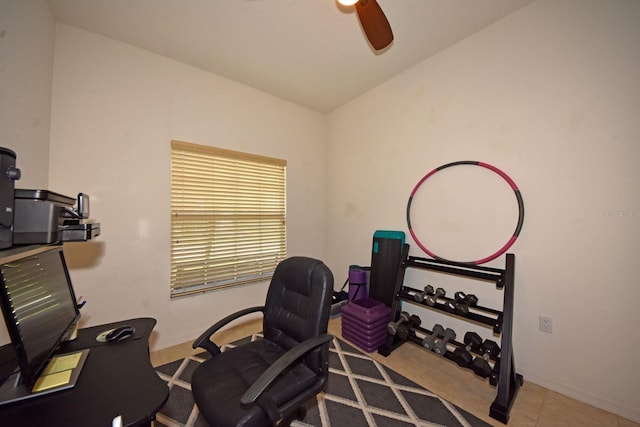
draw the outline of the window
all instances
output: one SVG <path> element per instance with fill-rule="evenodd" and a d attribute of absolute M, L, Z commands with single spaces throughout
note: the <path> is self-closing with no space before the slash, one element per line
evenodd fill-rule
<path fill-rule="evenodd" d="M 276 266 L 286 255 L 286 205 L 285 201 L 286 161 L 277 159 L 177 141 L 172 141 L 171 184 L 171 296 L 176 297 L 236 285 L 266 280 L 271 277 Z"/>

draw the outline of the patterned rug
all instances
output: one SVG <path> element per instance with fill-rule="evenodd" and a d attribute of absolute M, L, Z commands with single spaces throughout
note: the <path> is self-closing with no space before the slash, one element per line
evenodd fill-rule
<path fill-rule="evenodd" d="M 484 427 L 490 425 L 377 362 L 343 340 L 334 338 L 330 348 L 329 359 L 330 374 L 325 391 L 306 405 L 307 414 L 303 422 L 295 421 L 290 425 L 298 427 L 316 426 L 321 427 L 339 426 L 360 427 L 370 426 L 391 427 L 420 426 L 445 426 Z M 190 392 L 190 379 L 194 369 L 208 357 L 208 353 L 203 353 L 155 368 L 160 377 L 167 382 L 170 388 L 170 399 L 157 415 L 156 425 L 171 427 L 206 427 L 207 423 L 201 417 Z M 262 337 L 258 334 L 246 339 L 256 340 Z M 228 344 L 222 351 L 233 346 Z"/>

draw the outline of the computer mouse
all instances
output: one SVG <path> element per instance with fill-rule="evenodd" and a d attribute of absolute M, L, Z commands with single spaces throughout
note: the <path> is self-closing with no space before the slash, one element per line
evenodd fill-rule
<path fill-rule="evenodd" d="M 124 325 L 110 331 L 105 337 L 105 341 L 107 342 L 120 341 L 129 338 L 135 331 L 135 327 L 128 325 Z"/>

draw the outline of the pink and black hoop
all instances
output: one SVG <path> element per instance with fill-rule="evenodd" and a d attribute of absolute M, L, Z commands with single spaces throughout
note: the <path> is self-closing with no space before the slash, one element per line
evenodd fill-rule
<path fill-rule="evenodd" d="M 411 235 L 418 246 L 426 253 L 433 258 L 438 260 L 463 264 L 481 265 L 498 257 L 504 253 L 513 245 L 520 233 L 523 224 L 524 216 L 524 203 L 520 191 L 514 181 L 505 173 L 499 169 L 489 164 L 477 161 L 456 161 L 439 167 L 426 174 L 416 185 L 413 189 L 409 197 L 406 212 L 407 224 Z M 411 221 L 410 217 L 412 200 L 417 191 L 426 180 L 437 172 L 449 167 L 458 165 L 473 165 L 483 167 L 496 173 L 506 181 L 514 191 L 517 200 L 519 215 L 517 225 L 513 234 L 506 244 L 493 254 L 479 260 L 464 262 L 448 260 L 438 256 L 428 249 L 418 238 L 411 225 Z"/>

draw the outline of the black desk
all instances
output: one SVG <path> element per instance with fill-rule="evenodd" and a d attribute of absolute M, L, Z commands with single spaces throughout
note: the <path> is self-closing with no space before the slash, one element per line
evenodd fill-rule
<path fill-rule="evenodd" d="M 168 398 L 169 390 L 165 382 L 160 379 L 151 365 L 149 357 L 148 340 L 156 321 L 151 318 L 140 318 L 93 327 L 79 330 L 77 339 L 64 345 L 58 353 L 65 353 L 89 348 L 90 352 L 74 389 L 65 390 L 12 404 L 0 406 L 0 425 L 8 427 L 44 427 L 58 427 L 89 426 L 111 427 L 113 418 L 122 415 L 123 426 L 136 426 L 149 425 L 155 414 L 164 404 Z M 136 333 L 126 341 L 107 343 L 96 342 L 95 338 L 100 332 L 125 324 L 134 325 Z"/>

